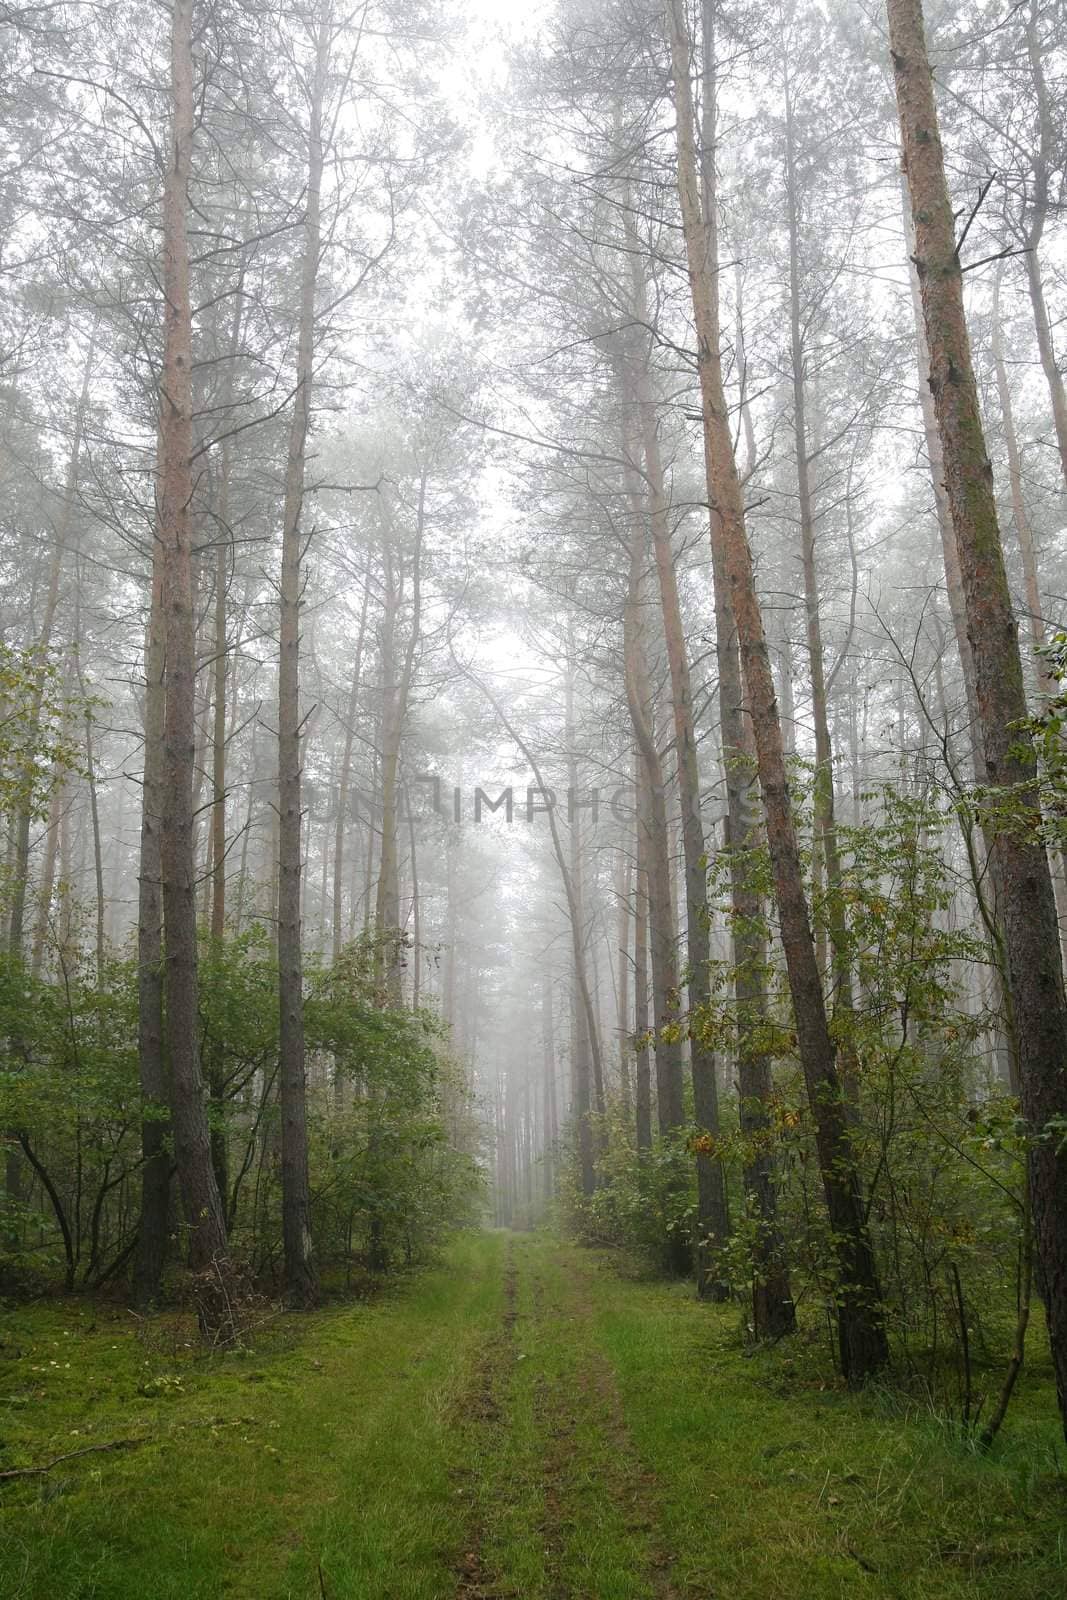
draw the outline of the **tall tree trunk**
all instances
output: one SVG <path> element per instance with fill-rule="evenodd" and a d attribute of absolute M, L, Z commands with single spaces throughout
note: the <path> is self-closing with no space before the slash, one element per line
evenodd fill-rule
<path fill-rule="evenodd" d="M 348 801 L 356 720 L 361 682 L 362 662 L 369 606 L 370 578 L 368 557 L 368 569 L 366 575 L 345 720 L 343 750 L 338 784 L 333 863 L 332 906 L 332 958 L 336 963 L 342 947 L 342 899 Z"/>
<path fill-rule="evenodd" d="M 237 934 L 243 931 L 248 877 L 249 844 L 251 839 L 257 781 L 257 734 L 255 722 L 250 733 L 249 772 L 244 821 L 241 832 L 241 848 L 237 879 L 237 892 L 235 897 L 234 928 Z"/>
<path fill-rule="evenodd" d="M 629 1020 L 630 1014 L 630 963 L 629 948 L 634 888 L 634 860 L 628 852 L 620 851 L 617 864 L 616 887 L 618 906 L 617 947 L 616 952 L 618 964 L 617 993 L 617 1007 L 620 1071 L 619 1083 L 623 1106 L 628 1118 L 632 1115 L 633 1103 L 630 1064 L 631 1049 Z"/>
<path fill-rule="evenodd" d="M 758 798 L 752 772 L 752 741 L 744 719 L 742 673 L 726 558 L 718 519 L 713 516 L 711 541 L 722 760 L 728 805 L 723 838 L 729 854 L 731 912 L 730 925 L 738 1047 L 739 1121 L 747 1145 L 743 1180 L 749 1213 L 755 1223 L 752 1293 L 753 1332 L 757 1339 L 780 1337 L 794 1330 L 796 1319 L 784 1246 L 778 1220 L 774 1154 L 771 1142 L 773 1081 L 772 1062 L 760 1046 L 768 1011 L 765 977 L 767 958 L 760 893 L 752 881 L 751 853 L 759 843 Z"/>
<path fill-rule="evenodd" d="M 1002 419 L 1013 520 L 1018 541 L 1023 572 L 1027 619 L 1040 692 L 1047 697 L 1055 693 L 1055 685 L 1044 667 L 1038 654 L 1046 642 L 1045 626 L 1032 530 L 1023 492 L 1023 466 L 1014 417 L 1014 410 L 1004 353 L 1000 314 L 1001 267 L 995 272 L 991 317 L 991 348 L 998 399 Z"/>
<path fill-rule="evenodd" d="M 960 658 L 968 715 L 966 749 L 972 771 L 978 775 L 978 713 L 974 682 L 974 665 L 969 641 L 962 581 L 945 478 L 941 442 L 930 384 L 930 361 L 923 316 L 920 281 L 915 266 L 915 236 L 907 174 L 902 173 L 901 191 L 911 299 L 916 341 L 920 402 L 924 436 L 946 575 L 946 590 L 956 643 Z"/>
<path fill-rule="evenodd" d="M 205 876 L 210 892 L 210 938 L 217 948 L 225 935 L 226 913 L 227 811 L 226 779 L 228 666 L 230 653 L 227 637 L 227 603 L 232 535 L 230 527 L 230 484 L 232 468 L 232 439 L 226 436 L 221 445 L 215 510 L 216 540 L 212 690 L 212 789 L 209 842 L 209 871 Z M 209 1052 L 206 1067 L 212 1118 L 210 1134 L 212 1166 L 225 1207 L 230 1193 L 228 1143 L 225 1115 L 226 1084 L 221 1053 L 216 1047 Z M 243 309 L 243 269 L 237 281 L 219 410 L 224 423 L 228 425 L 233 404 L 234 370 L 239 354 Z"/>
<path fill-rule="evenodd" d="M 408 825 L 411 882 L 412 932 L 412 1011 L 418 1013 L 421 1001 L 421 916 L 415 820 L 410 798 L 405 785 L 404 790 L 404 802 L 407 813 Z"/>
<path fill-rule="evenodd" d="M 966 769 L 973 781 L 977 782 L 981 766 L 979 722 L 973 657 L 967 632 L 966 605 L 945 476 L 941 442 L 930 384 L 930 366 L 919 279 L 915 264 L 915 234 L 907 175 L 902 170 L 901 187 L 910 290 L 916 345 L 921 413 L 946 579 L 946 590 L 961 667 L 967 716 L 965 741 Z M 1008 1008 L 1004 988 L 1005 983 L 997 922 L 997 862 L 989 856 L 988 842 L 983 832 L 980 848 L 988 885 L 991 965 L 994 976 L 995 1010 L 999 1015 L 993 1044 L 999 1061 L 1006 1065 L 1009 1081 L 1017 1093 L 1017 1066 L 1010 1041 L 1010 1031 L 1002 1020 Z"/>
<path fill-rule="evenodd" d="M 1067 394 L 1057 360 L 1053 340 L 1052 327 L 1045 298 L 1036 246 L 1031 246 L 1024 254 L 1031 305 L 1042 368 L 1049 388 L 1057 445 L 1064 484 L 1067 490 Z"/>
<path fill-rule="evenodd" d="M 51 907 L 55 889 L 56 869 L 61 813 L 67 801 L 62 775 L 56 770 L 53 774 L 46 833 L 39 902 L 31 949 L 31 973 L 35 978 L 40 976 L 51 917 Z"/>
<path fill-rule="evenodd" d="M 63 566 L 77 500 L 82 448 L 95 358 L 96 330 L 95 324 L 90 338 L 74 420 L 73 430 L 62 499 L 57 519 L 42 621 L 35 645 L 40 657 L 35 674 L 27 722 L 30 737 L 36 734 L 40 724 L 46 681 L 47 656 L 52 644 Z M 11 895 L 9 929 L 9 948 L 14 956 L 22 956 L 26 899 L 28 887 L 32 814 L 32 807 L 26 802 L 17 813 L 14 862 L 11 877 Z"/>
<path fill-rule="evenodd" d="M 166 1255 L 171 1166 L 166 1109 L 171 1095 L 163 1041 L 162 885 L 160 842 L 163 804 L 164 660 L 164 631 L 162 600 L 162 562 L 157 558 L 154 563 L 145 651 L 144 760 L 140 846 L 137 944 L 138 976 L 138 1066 L 143 1113 L 141 1127 L 141 1210 L 134 1264 L 134 1297 L 137 1308 L 143 1311 L 157 1298 Z"/>
<path fill-rule="evenodd" d="M 677 991 L 676 932 L 670 880 L 670 864 L 664 778 L 653 722 L 651 685 L 641 626 L 642 576 L 646 546 L 644 518 L 636 516 L 631 531 L 630 574 L 624 617 L 624 664 L 626 697 L 640 761 L 638 826 L 643 835 L 651 955 L 657 1121 L 661 1137 L 673 1134 L 684 1125 L 683 1075 L 681 1037 L 674 1000 Z M 666 1264 L 672 1272 L 685 1273 L 690 1267 L 689 1240 L 678 1231 L 671 1231 L 666 1241 Z"/>
<path fill-rule="evenodd" d="M 80 604 L 76 603 L 74 637 L 72 654 L 74 671 L 81 699 L 85 704 L 85 779 L 88 792 L 95 894 L 94 943 L 96 984 L 98 992 L 102 992 L 104 982 L 106 905 L 104 885 L 103 854 L 99 811 L 93 731 L 93 713 L 88 701 L 86 686 L 80 658 Z M 79 570 L 77 579 L 80 593 L 81 574 Z"/>
<path fill-rule="evenodd" d="M 228 566 L 227 549 L 220 536 L 216 556 L 214 621 L 213 702 L 212 733 L 212 796 L 210 838 L 211 890 L 210 934 L 214 941 L 221 941 L 225 930 L 226 902 L 226 734 L 227 712 L 227 604 Z M 225 457 L 229 444 L 224 442 L 219 499 L 220 534 L 227 494 L 228 464 Z"/>
<path fill-rule="evenodd" d="M 541 1012 L 543 1055 L 542 1081 L 543 1101 L 543 1154 L 544 1176 L 543 1194 L 546 1205 L 550 1204 L 555 1194 L 555 1081 L 556 1069 L 553 1006 L 552 977 L 550 969 L 546 966 L 542 977 Z"/>
<path fill-rule="evenodd" d="M 580 924 L 580 939 L 585 962 L 588 968 L 592 928 L 592 920 L 586 911 L 579 783 L 579 772 L 575 725 L 574 688 L 576 653 L 572 618 L 568 618 L 566 675 L 564 696 L 565 708 L 564 742 L 567 755 L 568 790 L 569 852 L 570 876 Z M 593 959 L 590 984 L 591 1002 L 588 1014 L 584 1005 L 578 1007 L 578 1040 L 591 1088 L 590 1110 L 603 1117 L 605 1106 L 602 1052 L 592 1050 L 592 1040 L 602 1038 L 598 1004 L 599 999 L 596 963 Z M 602 1141 L 599 1135 L 593 1139 L 594 1151 Z"/>
<path fill-rule="evenodd" d="M 226 910 L 226 818 L 227 616 L 228 553 L 222 530 L 227 529 L 230 464 L 230 440 L 223 441 L 216 516 L 217 536 L 214 607 L 212 753 L 212 792 L 209 847 L 210 859 L 210 938 L 217 948 L 224 937 Z M 206 1067 L 212 1118 L 210 1134 L 212 1164 L 222 1200 L 226 1205 L 230 1191 L 227 1132 L 224 1121 L 225 1082 L 220 1053 L 216 1048 L 209 1050 Z M 236 355 L 240 310 L 235 311 L 230 367 Z"/>
<path fill-rule="evenodd" d="M 1021 660 L 1003 559 L 990 464 L 984 439 L 964 309 L 962 274 L 946 177 L 920 0 L 888 0 L 888 17 L 905 167 L 909 182 L 933 392 L 973 653 L 985 781 L 1002 795 L 1010 793 L 1015 813 L 1006 827 L 1000 805 L 988 821 L 997 865 L 1009 984 L 1018 1043 L 1021 1107 L 1031 1139 L 1029 1174 L 1034 1224 L 1061 1415 L 1067 1434 L 1067 1149 L 1048 1132 L 1067 1112 L 1067 1014 L 1048 861 L 1037 831 L 1040 819 L 1033 789 L 1035 762 L 1028 740 L 1017 729 L 1027 710 Z"/>
<path fill-rule="evenodd" d="M 730 928 L 736 1014 L 739 1120 L 746 1147 L 742 1178 L 749 1215 L 754 1224 L 751 1300 L 753 1333 L 757 1339 L 780 1337 L 794 1330 L 796 1318 L 777 1209 L 775 1165 L 771 1141 L 773 1078 L 771 1061 L 758 1045 L 767 1015 L 765 975 L 767 959 L 760 894 L 752 883 L 747 854 L 758 842 L 758 797 L 752 772 L 754 749 L 744 715 L 742 674 L 733 606 L 719 522 L 713 509 L 710 523 L 721 755 L 727 802 L 724 838 L 729 854 L 731 907 Z M 714 30 L 707 18 L 701 32 L 702 83 L 700 173 L 706 261 L 718 264 L 716 143 L 717 137 L 717 72 Z M 781 676 L 789 694 L 787 726 L 791 751 L 795 729 L 791 661 L 785 662 Z M 752 472 L 757 454 L 748 406 L 744 406 L 747 472 Z M 782 652 L 790 650 L 787 619 L 783 617 Z M 737 356 L 743 365 L 743 346 Z"/>
<path fill-rule="evenodd" d="M 174 1152 L 189 1238 L 189 1263 L 199 1272 L 225 1261 L 227 1246 L 223 1209 L 211 1163 L 199 1052 L 193 796 L 194 785 L 196 648 L 190 517 L 192 493 L 192 337 L 187 220 L 194 121 L 191 41 L 193 0 L 173 0 L 171 47 L 172 135 L 163 196 L 164 349 L 160 396 L 157 558 L 161 561 L 164 652 L 164 718 L 160 845 L 165 956 L 166 1021 L 171 1069 L 171 1105 Z"/>
<path fill-rule="evenodd" d="M 1025 229 L 1023 257 L 1041 364 L 1049 390 L 1056 438 L 1064 484 L 1067 489 L 1067 393 L 1056 357 L 1052 327 L 1044 292 L 1039 251 L 1045 228 L 1049 206 L 1049 179 L 1057 164 L 1057 133 L 1045 75 L 1044 58 L 1039 32 L 1040 0 L 1030 0 L 1025 32 L 1037 107 L 1039 145 L 1034 164 L 1029 226 Z"/>
<path fill-rule="evenodd" d="M 634 1037 L 635 1059 L 635 1132 L 637 1153 L 640 1157 L 650 1149 L 652 1140 L 651 1119 L 651 1081 L 649 1035 L 648 951 L 648 844 L 645 811 L 646 780 L 643 759 L 635 749 L 635 848 L 636 852 L 634 942 Z"/>
<path fill-rule="evenodd" d="M 644 477 L 671 687 L 683 852 L 690 1022 L 689 1035 L 696 1126 L 713 1142 L 720 1130 L 715 1057 L 703 1035 L 701 1021 L 710 1004 L 710 944 L 706 858 L 689 661 L 674 564 L 665 476 L 659 444 L 657 417 L 647 365 L 647 352 L 643 344 L 630 365 L 635 414 L 634 428 L 640 437 Z M 713 1300 L 728 1299 L 729 1286 L 715 1265 L 729 1232 L 724 1169 L 716 1154 L 701 1141 L 696 1156 L 698 1203 L 694 1230 L 697 1295 Z M 645 327 L 650 323 L 647 294 L 635 230 L 627 227 L 635 321 Z"/>
<path fill-rule="evenodd" d="M 592 1120 L 594 1109 L 601 1111 L 603 1106 L 597 1102 L 593 1068 L 592 1040 L 597 1034 L 594 1003 L 587 974 L 588 946 L 581 846 L 580 812 L 576 808 L 569 819 L 568 842 L 568 870 L 576 926 L 574 932 L 575 949 L 581 952 L 582 978 L 576 959 L 572 976 L 572 1068 L 575 1118 L 578 1135 L 579 1167 L 583 1194 L 592 1194 L 596 1186 L 597 1141 Z M 569 796 L 577 797 L 577 763 L 575 747 L 574 700 L 574 642 L 572 621 L 568 617 L 568 646 L 564 695 L 564 743 L 566 752 Z"/>
<path fill-rule="evenodd" d="M 332 38 L 329 0 L 324 0 L 314 26 L 315 60 L 308 87 L 307 171 L 295 392 L 287 458 L 281 553 L 278 736 L 278 854 L 279 1070 L 283 1227 L 286 1291 L 292 1305 L 309 1308 L 318 1299 L 310 1219 L 301 925 L 302 846 L 301 841 L 301 724 L 299 698 L 301 551 L 307 444 L 310 425 L 315 341 L 315 298 L 320 259 L 320 210 L 324 159 L 323 114 Z"/>
<path fill-rule="evenodd" d="M 383 975 L 393 1004 L 400 1005 L 400 974 L 399 951 L 385 952 L 384 942 L 397 940 L 399 920 L 398 837 L 398 775 L 403 716 L 400 706 L 399 672 L 396 661 L 399 599 L 390 537 L 385 540 L 385 583 L 379 656 L 382 674 L 381 733 L 381 819 L 379 865 L 375 899 L 375 919 L 378 937 L 382 944 L 380 959 Z"/>
<path fill-rule="evenodd" d="M 646 784 L 646 809 L 642 819 L 646 837 L 648 891 L 657 1095 L 657 1119 L 660 1133 L 666 1135 L 681 1127 L 684 1121 L 681 1039 L 673 997 L 677 991 L 676 934 L 670 883 L 670 868 L 664 775 L 652 721 L 651 689 L 640 624 L 639 556 L 636 575 L 632 564 L 630 594 L 627 601 L 624 649 L 627 699 Z M 643 523 L 634 540 L 643 544 Z"/>
<path fill-rule="evenodd" d="M 227 832 L 226 821 L 226 764 L 228 672 L 227 601 L 232 533 L 230 527 L 230 484 L 232 469 L 232 441 L 228 436 L 221 443 L 215 522 L 217 543 L 214 604 L 212 758 L 212 796 L 210 846 L 211 868 L 211 905 L 210 928 L 212 940 L 220 941 L 225 933 Z M 220 408 L 223 418 L 228 420 L 233 405 L 234 369 L 239 353 L 243 311 L 243 272 L 237 284 Z"/>
<path fill-rule="evenodd" d="M 603 1081 L 601 1050 L 589 977 L 581 910 L 553 806 L 548 804 L 546 812 L 553 852 L 564 890 L 567 907 L 574 975 L 578 1003 L 576 1010 L 582 1016 L 588 1042 L 587 1062 L 591 1067 L 582 1090 L 585 1106 L 591 1106 L 592 1082 Z M 533 751 L 508 717 L 500 702 L 484 684 L 470 675 L 493 708 L 500 722 L 529 765 L 539 792 L 547 796 L 549 792 Z M 583 1193 L 591 1195 L 596 1184 L 591 1133 L 587 1116 L 585 1124 L 589 1137 L 582 1141 L 580 1124 L 578 1129 Z"/>
<path fill-rule="evenodd" d="M 788 58 L 783 50 L 782 65 L 785 122 L 786 204 L 789 247 L 790 345 L 794 438 L 809 669 L 815 742 L 813 828 L 825 871 L 828 912 L 827 923 L 832 948 L 833 1001 L 846 1023 L 844 1031 L 848 1044 L 840 1051 L 846 1094 L 855 1107 L 858 1097 L 855 1053 L 847 1027 L 854 1005 L 835 814 L 835 771 L 829 724 L 820 599 L 816 555 L 816 522 L 808 439 L 806 361 L 801 283 L 799 192 L 797 168 L 795 114 Z"/>
<path fill-rule="evenodd" d="M 994 280 L 991 326 L 991 343 L 996 383 L 1003 425 L 1013 519 L 1023 568 L 1025 602 L 1038 691 L 1046 701 L 1056 694 L 1056 682 L 1048 672 L 1040 651 L 1047 640 L 1033 535 L 1024 497 L 1022 461 L 1015 424 L 1013 406 L 1004 353 L 999 311 L 1001 273 L 999 265 Z M 1067 973 L 1067 871 L 1063 851 L 1050 852 L 1050 863 L 1059 931 L 1061 962 Z"/>
<path fill-rule="evenodd" d="M 706 219 L 701 216 L 689 56 L 683 0 L 667 0 L 677 119 L 678 186 L 697 339 L 709 497 L 715 539 L 728 580 L 752 722 L 778 911 L 802 1067 L 815 1126 L 817 1152 L 838 1264 L 838 1325 L 841 1367 L 849 1383 L 861 1383 L 888 1360 L 881 1291 L 864 1215 L 864 1208 L 816 957 L 787 782 L 775 691 L 756 589 L 722 377 L 714 206 Z"/>
<path fill-rule="evenodd" d="M 412 568 L 412 615 L 402 661 L 397 660 L 397 638 L 402 587 L 402 557 L 394 565 L 395 547 L 386 501 L 382 498 L 383 536 L 386 576 L 381 657 L 383 680 L 381 770 L 382 798 L 381 846 L 375 915 L 379 938 L 384 942 L 380 954 L 386 991 L 393 1006 L 401 1005 L 401 970 L 398 826 L 400 789 L 399 774 L 401 746 L 420 636 L 421 614 L 421 567 L 429 473 L 428 462 L 424 462 L 420 471 Z"/>

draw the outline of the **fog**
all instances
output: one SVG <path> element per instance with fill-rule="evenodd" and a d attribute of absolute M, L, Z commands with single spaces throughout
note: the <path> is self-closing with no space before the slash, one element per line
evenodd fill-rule
<path fill-rule="evenodd" d="M 452 1224 L 562 1225 L 589 1242 L 640 1248 L 710 1298 L 752 1297 L 756 1333 L 780 1332 L 803 1285 L 842 1281 L 840 1360 L 847 1377 L 877 1369 L 885 1355 L 884 1299 L 900 1325 L 936 1315 L 903 1287 L 923 1253 L 902 1213 L 922 1189 L 947 1233 L 976 1208 L 990 1219 L 990 1275 L 1015 1272 L 1025 1172 L 1000 1166 L 1009 1119 L 1035 1139 L 1033 1204 L 1046 1272 L 1064 1301 L 1062 1144 L 1048 1143 L 1064 1105 L 1062 700 L 1067 414 L 1059 354 L 1065 305 L 1063 14 L 1057 3 L 926 5 L 941 141 L 933 140 L 911 4 L 562 0 L 544 5 L 134 2 L 107 10 L 73 4 L 0 7 L 0 602 L 4 820 L 6 1232 L 13 1273 L 56 1272 L 70 1287 L 123 1278 L 144 1306 L 176 1263 L 236 1262 L 247 1279 L 311 1305 L 325 1280 L 414 1259 Z M 976 1123 L 998 1151 L 977 1200 L 962 1191 Z"/>

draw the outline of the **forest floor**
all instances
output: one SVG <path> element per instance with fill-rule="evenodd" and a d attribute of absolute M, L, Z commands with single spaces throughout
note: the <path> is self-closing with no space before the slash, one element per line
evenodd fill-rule
<path fill-rule="evenodd" d="M 119 1309 L 70 1300 L 0 1314 L 0 1595 L 9 1600 L 555 1600 L 857 1600 L 889 1596 L 910 1600 L 1060 1600 L 1067 1591 L 1067 1473 L 1048 1372 L 1029 1370 L 993 1453 L 981 1458 L 948 1422 L 882 1394 L 849 1395 L 826 1380 L 826 1352 L 807 1338 L 747 1357 L 740 1346 L 737 1309 L 697 1305 L 688 1288 L 624 1275 L 617 1260 L 542 1236 L 489 1233 L 458 1238 L 442 1264 L 371 1301 L 271 1323 L 250 1351 L 204 1358 L 176 1316 L 143 1324 Z M 39 1476 L 2 1476 L 80 1450 Z"/>

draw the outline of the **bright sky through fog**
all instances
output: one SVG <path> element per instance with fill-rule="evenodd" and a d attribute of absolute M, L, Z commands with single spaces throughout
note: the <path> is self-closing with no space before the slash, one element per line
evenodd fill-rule
<path fill-rule="evenodd" d="M 457 112 L 472 131 L 466 162 L 473 177 L 482 179 L 494 169 L 496 154 L 492 135 L 483 115 L 481 104 L 483 96 L 502 90 L 506 82 L 509 49 L 533 36 L 551 8 L 545 0 L 466 0 L 459 15 L 463 18 L 461 37 L 440 79 L 444 91 L 453 99 Z"/>

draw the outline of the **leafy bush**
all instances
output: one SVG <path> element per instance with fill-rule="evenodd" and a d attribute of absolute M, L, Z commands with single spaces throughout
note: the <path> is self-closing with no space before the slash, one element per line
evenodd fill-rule
<path fill-rule="evenodd" d="M 100 975 L 86 964 L 66 964 L 48 981 L 33 977 L 22 962 L 6 955 L 0 958 L 0 1035 L 16 1042 L 0 1063 L 0 1125 L 8 1130 L 9 1181 L 0 1268 L 8 1293 L 58 1274 L 66 1287 L 100 1285 L 122 1274 L 131 1257 L 137 1226 L 142 1115 L 137 1066 L 137 968 L 133 959 L 109 962 Z M 366 943 L 346 949 L 334 965 L 309 966 L 306 1003 L 313 1232 L 319 1262 L 343 1267 L 410 1263 L 427 1254 L 447 1230 L 475 1218 L 482 1184 L 463 1076 L 449 1056 L 445 1032 L 434 1015 L 386 1008 L 374 981 L 374 950 Z M 240 1266 L 270 1287 L 280 1266 L 280 1166 L 277 1073 L 278 992 L 275 954 L 264 933 L 255 929 L 225 940 L 203 940 L 200 970 L 200 1029 L 215 1165 L 226 1203 L 232 1243 Z"/>

